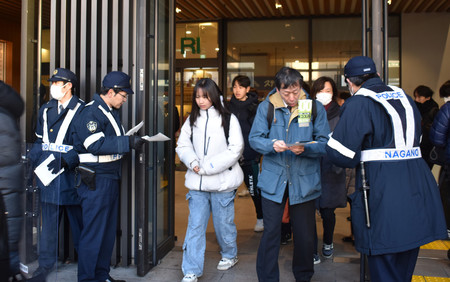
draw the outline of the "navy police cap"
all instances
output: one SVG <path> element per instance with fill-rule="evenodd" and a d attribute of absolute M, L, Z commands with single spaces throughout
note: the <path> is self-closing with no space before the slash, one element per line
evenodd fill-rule
<path fill-rule="evenodd" d="M 363 75 L 376 73 L 376 67 L 374 62 L 371 58 L 364 56 L 358 56 L 350 59 L 347 63 L 344 68 L 344 76 L 348 78 L 349 77 L 354 77 Z"/>
<path fill-rule="evenodd" d="M 112 71 L 105 76 L 102 83 L 103 87 L 108 88 L 113 88 L 120 89 L 124 91 L 128 94 L 132 94 L 134 93 L 131 88 L 131 82 L 130 84 L 131 79 L 128 75 L 123 72 L 119 71 Z"/>
<path fill-rule="evenodd" d="M 61 81 L 71 82 L 75 86 L 77 83 L 77 78 L 75 74 L 71 71 L 67 69 L 63 68 L 58 68 L 53 71 L 53 75 L 52 76 L 48 81 L 52 82 Z"/>

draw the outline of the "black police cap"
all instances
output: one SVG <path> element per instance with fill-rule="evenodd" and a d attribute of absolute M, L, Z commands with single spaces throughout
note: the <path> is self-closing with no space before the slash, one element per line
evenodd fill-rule
<path fill-rule="evenodd" d="M 102 86 L 106 88 L 114 88 L 121 89 L 124 91 L 128 94 L 132 94 L 134 93 L 131 88 L 131 80 L 130 76 L 129 76 L 123 72 L 119 71 L 112 71 L 105 76 L 102 83 Z"/>
<path fill-rule="evenodd" d="M 47 80 L 51 82 L 62 81 L 70 82 L 75 85 L 73 86 L 77 85 L 77 78 L 75 74 L 71 71 L 67 69 L 63 68 L 58 68 L 53 71 L 53 76 Z"/>

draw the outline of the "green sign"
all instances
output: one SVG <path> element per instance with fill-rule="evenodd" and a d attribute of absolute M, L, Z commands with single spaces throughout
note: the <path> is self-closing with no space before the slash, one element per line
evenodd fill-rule
<path fill-rule="evenodd" d="M 190 48 L 192 52 L 192 54 L 200 54 L 200 37 L 195 38 L 191 37 L 182 37 L 181 40 L 181 54 L 185 54 L 185 50 L 186 48 Z"/>

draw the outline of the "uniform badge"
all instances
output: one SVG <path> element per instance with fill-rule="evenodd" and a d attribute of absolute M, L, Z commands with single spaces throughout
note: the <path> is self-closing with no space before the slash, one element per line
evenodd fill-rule
<path fill-rule="evenodd" d="M 53 72 L 54 76 L 55 75 L 59 72 L 58 71 L 56 68 Z"/>
<path fill-rule="evenodd" d="M 97 123 L 93 121 L 89 121 L 86 126 L 87 126 L 88 130 L 92 133 L 94 133 L 96 131 L 97 127 Z"/>

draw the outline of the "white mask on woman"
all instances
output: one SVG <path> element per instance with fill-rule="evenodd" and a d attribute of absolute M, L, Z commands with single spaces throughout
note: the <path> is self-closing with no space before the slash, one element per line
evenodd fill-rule
<path fill-rule="evenodd" d="M 321 92 L 316 94 L 316 100 L 317 100 L 323 104 L 324 106 L 329 104 L 332 100 L 332 94 L 330 93 Z"/>
<path fill-rule="evenodd" d="M 57 84 L 52 84 L 50 88 L 50 93 L 52 98 L 59 101 L 63 98 L 66 93 L 64 93 L 63 94 L 62 89 L 66 84 L 67 86 L 67 83 L 61 86 L 55 85 Z"/>

